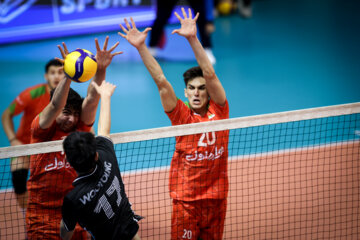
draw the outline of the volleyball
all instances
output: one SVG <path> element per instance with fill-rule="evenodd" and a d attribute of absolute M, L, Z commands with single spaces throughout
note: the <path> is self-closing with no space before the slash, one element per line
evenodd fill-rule
<path fill-rule="evenodd" d="M 231 1 L 222 1 L 216 6 L 217 10 L 220 15 L 229 15 L 231 13 L 233 5 L 232 7 L 232 5 Z"/>
<path fill-rule="evenodd" d="M 65 59 L 64 62 L 64 72 L 68 78 L 69 78 L 76 82 L 85 82 L 91 79 L 95 74 L 97 70 L 97 62 L 95 57 L 90 51 L 83 49 L 76 49 L 68 54 Z"/>

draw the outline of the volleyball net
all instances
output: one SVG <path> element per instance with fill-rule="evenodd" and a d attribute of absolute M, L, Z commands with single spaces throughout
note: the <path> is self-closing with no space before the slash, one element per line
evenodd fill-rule
<path fill-rule="evenodd" d="M 139 236 L 143 239 L 170 239 L 172 203 L 169 193 L 169 170 L 176 143 L 175 137 L 209 133 L 229 130 L 228 155 L 228 166 L 229 188 L 223 239 L 360 239 L 360 103 L 348 104 L 294 111 L 192 124 L 114 134 L 110 135 L 114 143 L 119 165 L 126 191 L 134 211 L 145 218 L 139 222 Z M 50 152 L 62 151 L 61 141 L 2 148 L 0 150 L 0 239 L 24 239 L 25 233 L 23 213 L 17 205 L 12 188 L 9 158 L 19 156 Z M 211 161 L 210 157 L 203 156 L 203 161 Z"/>

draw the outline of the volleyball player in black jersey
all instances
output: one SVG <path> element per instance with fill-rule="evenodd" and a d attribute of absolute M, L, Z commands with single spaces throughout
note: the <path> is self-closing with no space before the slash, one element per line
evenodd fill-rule
<path fill-rule="evenodd" d="M 101 97 L 101 103 L 98 127 L 98 135 L 95 139 L 94 134 L 82 132 L 76 132 L 72 133 L 64 139 L 63 146 L 67 160 L 76 171 L 79 176 L 73 181 L 74 189 L 65 196 L 62 208 L 62 220 L 60 226 L 60 234 L 63 239 L 71 239 L 72 233 L 77 222 L 92 235 L 95 240 L 104 239 L 108 240 L 113 239 L 136 240 L 140 239 L 137 233 L 139 227 L 137 223 L 141 218 L 132 211 L 130 203 L 126 195 L 115 153 L 113 144 L 110 138 L 111 115 L 110 112 L 110 100 L 116 86 L 104 81 L 101 86 L 94 84 L 94 86 Z"/>

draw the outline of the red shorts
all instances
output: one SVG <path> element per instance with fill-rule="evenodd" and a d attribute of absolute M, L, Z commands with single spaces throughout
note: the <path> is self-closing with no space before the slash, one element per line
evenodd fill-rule
<path fill-rule="evenodd" d="M 227 199 L 206 199 L 197 201 L 187 202 L 177 200 L 173 200 L 173 207 L 171 229 L 171 239 L 176 240 L 192 239 L 196 240 L 200 238 L 203 240 L 213 240 L 222 239 L 227 205 Z"/>

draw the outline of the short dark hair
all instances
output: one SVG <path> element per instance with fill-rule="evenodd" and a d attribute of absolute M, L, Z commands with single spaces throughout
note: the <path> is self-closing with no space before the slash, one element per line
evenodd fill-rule
<path fill-rule="evenodd" d="M 84 99 L 74 90 L 71 87 L 69 90 L 67 101 L 65 107 L 67 109 L 71 109 L 77 112 L 81 113 L 82 105 Z M 54 89 L 52 89 L 50 93 L 50 101 L 52 98 L 56 88 Z"/>
<path fill-rule="evenodd" d="M 188 82 L 193 79 L 197 77 L 203 77 L 203 73 L 201 68 L 198 66 L 194 67 L 193 67 L 184 72 L 183 76 L 184 78 L 185 86 L 187 86 Z"/>
<path fill-rule="evenodd" d="M 95 159 L 96 155 L 96 142 L 95 137 L 92 133 L 88 132 L 72 132 L 67 136 L 63 142 L 63 148 L 65 152 L 67 160 L 74 169 L 78 172 L 82 173 L 86 173 L 90 171 L 95 167 L 96 163 Z"/>
<path fill-rule="evenodd" d="M 56 59 L 51 59 L 50 62 L 49 60 L 45 66 L 45 73 L 48 73 L 49 68 L 52 66 L 63 66 L 63 63 Z"/>

